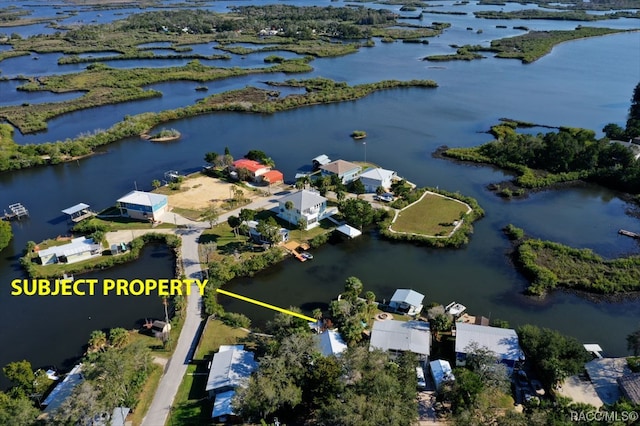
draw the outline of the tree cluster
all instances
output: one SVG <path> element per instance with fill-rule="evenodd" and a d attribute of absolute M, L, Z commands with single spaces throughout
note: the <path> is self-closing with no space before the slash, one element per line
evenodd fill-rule
<path fill-rule="evenodd" d="M 396 362 L 392 362 L 386 353 L 379 351 L 370 351 L 365 347 L 353 347 L 339 357 L 324 357 L 319 352 L 307 325 L 305 331 L 286 331 L 284 326 L 277 335 L 277 339 L 265 356 L 260 359 L 260 368 L 251 378 L 247 388 L 240 390 L 235 402 L 238 412 L 248 421 L 271 421 L 275 417 L 286 423 L 357 426 L 390 425 L 411 425 L 417 419 L 415 361 L 413 355 L 403 355 Z"/>
<path fill-rule="evenodd" d="M 12 231 L 10 223 L 6 221 L 2 220 L 0 220 L 0 251 L 1 251 L 6 247 L 7 247 L 13 235 L 12 236 Z"/>
<path fill-rule="evenodd" d="M 374 303 L 375 299 L 375 294 L 369 290 L 365 294 L 365 300 L 359 297 L 363 290 L 363 284 L 357 277 L 350 277 L 345 280 L 345 290 L 341 295 L 340 299 L 331 302 L 329 308 L 330 315 L 333 322 L 339 330 L 344 340 L 351 346 L 362 340 L 362 334 L 366 325 L 372 316 L 375 307 Z"/>

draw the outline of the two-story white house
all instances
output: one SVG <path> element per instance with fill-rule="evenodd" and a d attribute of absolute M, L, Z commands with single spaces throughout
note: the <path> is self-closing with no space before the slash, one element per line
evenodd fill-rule
<path fill-rule="evenodd" d="M 327 199 L 315 191 L 305 190 L 300 190 L 284 197 L 279 200 L 278 217 L 297 227 L 303 218 L 306 222 L 306 230 L 310 229 L 318 225 L 320 220 L 324 218 L 326 214 Z"/>

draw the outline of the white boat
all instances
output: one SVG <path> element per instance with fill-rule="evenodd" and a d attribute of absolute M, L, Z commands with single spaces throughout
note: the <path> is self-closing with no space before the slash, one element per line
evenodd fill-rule
<path fill-rule="evenodd" d="M 467 308 L 463 305 L 454 301 L 445 307 L 445 312 L 456 317 L 460 315 L 464 312 L 465 312 Z"/>

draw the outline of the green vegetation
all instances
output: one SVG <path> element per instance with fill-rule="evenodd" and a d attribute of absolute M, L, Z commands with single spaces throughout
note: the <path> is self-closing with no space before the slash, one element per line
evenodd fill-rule
<path fill-rule="evenodd" d="M 534 135 L 516 133 L 517 123 L 508 121 L 492 128 L 491 132 L 497 139 L 479 147 L 447 149 L 444 155 L 458 160 L 492 164 L 519 172 L 519 176 L 514 180 L 517 185 L 524 188 L 542 188 L 561 182 L 568 182 L 582 179 L 592 181 L 618 190 L 636 194 L 640 191 L 640 163 L 634 157 L 634 152 L 622 144 L 610 142 L 608 138 L 596 139 L 594 131 L 583 129 L 561 128 L 556 132 Z M 606 125 L 604 131 L 609 135 L 627 140 L 640 135 L 640 83 L 635 88 L 627 122 L 627 128 L 623 129 L 614 124 Z"/>
<path fill-rule="evenodd" d="M 149 139 L 153 141 L 158 140 L 167 140 L 171 139 L 172 140 L 180 138 L 181 135 L 179 131 L 175 129 L 166 129 L 164 128 L 159 131 L 150 135 L 149 134 Z"/>
<path fill-rule="evenodd" d="M 581 21 L 594 21 L 623 18 L 636 18 L 640 17 L 638 12 L 619 11 L 611 13 L 599 14 L 590 14 L 583 10 L 561 11 L 553 11 L 534 9 L 527 9 L 507 12 L 501 11 L 480 11 L 474 12 L 475 18 L 496 19 L 533 19 L 556 20 Z"/>
<path fill-rule="evenodd" d="M 461 201 L 470 207 L 471 211 L 467 213 L 467 208 L 458 203 L 453 204 L 438 202 L 438 208 L 446 208 L 445 214 L 440 215 L 440 211 L 436 212 L 430 209 L 431 196 L 425 203 L 419 203 L 414 211 L 410 210 L 408 216 L 402 221 L 400 226 L 404 229 L 421 230 L 428 231 L 441 229 L 434 234 L 427 234 L 408 232 L 400 232 L 396 228 L 392 218 L 388 218 L 378 223 L 381 235 L 389 239 L 417 242 L 435 247 L 459 247 L 469 242 L 469 238 L 473 231 L 472 223 L 484 216 L 484 212 L 475 199 L 456 193 L 452 193 L 435 188 L 429 188 L 411 189 L 405 182 L 401 181 L 393 185 L 392 190 L 400 198 L 390 205 L 397 209 L 401 209 L 420 199 L 424 192 L 428 191 Z M 461 221 L 457 231 L 447 238 L 443 235 L 449 233 L 454 220 Z M 427 208 L 430 212 L 425 215 L 417 214 Z"/>
<path fill-rule="evenodd" d="M 564 336 L 557 331 L 532 325 L 525 325 L 517 329 L 520 345 L 528 360 L 532 361 L 534 369 L 546 388 L 554 388 L 569 376 L 580 373 L 584 368 L 584 364 L 592 359 L 581 343 L 575 338 Z"/>
<path fill-rule="evenodd" d="M 567 31 L 531 31 L 525 34 L 513 37 L 509 37 L 492 41 L 490 47 L 474 46 L 469 46 L 468 49 L 475 51 L 485 51 L 496 52 L 498 58 L 506 58 L 521 59 L 523 63 L 530 63 L 549 53 L 555 45 L 564 42 L 589 37 L 594 37 L 621 32 L 625 31 L 623 30 L 605 28 L 585 27 L 578 26 L 575 30 Z"/>
<path fill-rule="evenodd" d="M 250 424 L 277 417 L 284 423 L 293 424 L 308 422 L 321 424 L 410 426 L 417 419 L 415 366 L 418 360 L 411 354 L 403 354 L 395 362 L 390 359 L 388 354 L 380 351 L 371 351 L 364 345 L 352 347 L 340 357 L 325 357 L 320 354 L 307 325 L 290 316 L 276 314 L 271 331 L 276 338 L 266 345 L 266 354 L 259 359 L 260 367 L 251 377 L 247 388 L 238 389 L 238 412 Z"/>
<path fill-rule="evenodd" d="M 76 263 L 68 264 L 59 263 L 51 265 L 42 265 L 38 263 L 38 257 L 37 252 L 28 249 L 24 257 L 19 260 L 29 276 L 33 278 L 60 278 L 64 273 L 71 274 L 75 274 L 98 269 L 107 268 L 119 264 L 129 262 L 138 258 L 142 249 L 146 243 L 157 242 L 166 244 L 177 252 L 181 243 L 180 237 L 170 234 L 149 233 L 132 240 L 128 251 L 122 254 L 116 255 L 106 255 L 95 257 L 82 261 Z"/>
<path fill-rule="evenodd" d="M 349 86 L 345 83 L 337 83 L 327 79 L 317 78 L 306 80 L 288 80 L 286 84 L 307 89 L 307 93 L 300 95 L 291 95 L 281 99 L 272 97 L 272 92 L 251 87 L 213 95 L 191 106 L 155 113 L 146 113 L 130 116 L 106 130 L 89 135 L 82 135 L 73 140 L 69 140 L 35 145 L 17 145 L 11 137 L 12 130 L 10 126 L 0 124 L 0 133 L 9 135 L 9 139 L 1 138 L 4 149 L 0 151 L 0 171 L 13 170 L 47 164 L 54 164 L 72 159 L 79 156 L 91 154 L 96 148 L 116 141 L 126 137 L 137 136 L 160 124 L 182 118 L 219 111 L 228 111 L 262 113 L 273 113 L 299 107 L 317 104 L 355 100 L 379 90 L 406 87 L 438 87 L 435 82 L 428 80 L 399 81 L 395 80 L 382 81 L 377 83 Z M 278 68 L 285 73 L 294 62 L 306 66 L 306 62 L 287 61 L 269 69 L 274 71 Z M 215 70 L 195 63 L 190 63 L 187 67 L 194 69 Z"/>
<path fill-rule="evenodd" d="M 7 247 L 12 237 L 12 230 L 11 225 L 8 221 L 0 220 L 0 251 Z"/>
<path fill-rule="evenodd" d="M 60 115 L 79 110 L 152 97 L 161 96 L 160 92 L 141 88 L 152 83 L 182 80 L 190 80 L 203 82 L 250 74 L 276 72 L 305 72 L 311 69 L 304 60 L 286 61 L 268 68 L 245 69 L 237 68 L 220 68 L 206 66 L 195 60 L 182 67 L 117 69 L 98 64 L 91 65 L 87 70 L 79 73 L 53 75 L 31 80 L 18 88 L 24 91 L 51 91 L 57 93 L 76 91 L 85 92 L 81 97 L 61 102 L 46 103 L 1 107 L 0 116 L 18 128 L 23 134 L 46 130 L 47 126 L 46 121 Z"/>
<path fill-rule="evenodd" d="M 367 135 L 365 131 L 361 130 L 354 130 L 351 134 L 350 136 L 355 139 L 362 139 L 366 137 Z"/>
<path fill-rule="evenodd" d="M 509 225 L 506 230 L 511 239 L 518 239 L 513 255 L 515 264 L 528 278 L 530 282 L 527 292 L 534 295 L 542 295 L 557 287 L 561 287 L 602 294 L 614 294 L 640 290 L 640 257 L 636 256 L 607 260 L 587 249 L 577 249 L 553 242 L 526 238 L 522 230 Z"/>
<path fill-rule="evenodd" d="M 420 201 L 401 211 L 392 225 L 393 231 L 430 236 L 441 236 L 448 235 L 454 228 L 460 218 L 466 215 L 469 208 L 462 202 L 433 193 L 426 193 Z"/>
<path fill-rule="evenodd" d="M 371 322 L 375 311 L 376 311 L 375 296 L 371 291 L 367 292 L 368 297 L 364 299 L 359 296 L 364 290 L 364 284 L 356 277 L 348 277 L 345 281 L 345 290 L 341 295 L 340 299 L 332 301 L 329 306 L 329 312 L 331 316 L 332 323 L 339 329 L 342 337 L 349 346 L 353 346 L 362 340 L 364 330 L 366 325 Z"/>
<path fill-rule="evenodd" d="M 431 55 L 422 59 L 424 60 L 436 62 L 441 62 L 455 60 L 464 60 L 468 61 L 476 59 L 481 59 L 485 57 L 478 53 L 471 51 L 468 46 L 464 46 L 457 49 L 456 54 L 438 55 Z"/>

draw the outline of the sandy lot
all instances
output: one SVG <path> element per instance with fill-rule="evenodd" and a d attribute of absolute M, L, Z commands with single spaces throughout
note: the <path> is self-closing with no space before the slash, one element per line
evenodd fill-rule
<path fill-rule="evenodd" d="M 197 210 L 206 208 L 213 202 L 215 206 L 219 206 L 227 200 L 233 197 L 233 190 L 242 189 L 244 198 L 253 199 L 258 197 L 255 192 L 240 188 L 239 186 L 228 183 L 215 178 L 204 176 L 198 176 L 196 177 L 187 179 L 182 183 L 180 192 L 174 193 L 169 193 L 168 198 L 169 206 Z"/>

